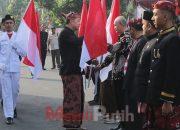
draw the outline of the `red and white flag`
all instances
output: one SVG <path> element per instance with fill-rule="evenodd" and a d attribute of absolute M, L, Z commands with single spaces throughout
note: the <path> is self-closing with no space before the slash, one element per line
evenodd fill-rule
<path fill-rule="evenodd" d="M 120 0 L 113 0 L 111 7 L 110 15 L 109 16 L 107 20 L 106 26 L 107 42 L 107 43 L 111 44 L 115 44 L 118 40 L 118 35 L 114 28 L 114 21 L 116 18 L 117 17 L 120 15 Z M 100 71 L 100 78 L 102 82 L 105 81 L 108 77 L 109 72 L 112 70 L 112 64 L 110 64 L 110 65 L 104 68 Z M 105 53 L 107 54 L 103 55 L 103 58 L 104 60 L 106 56 L 110 54 L 109 53 Z"/>
<path fill-rule="evenodd" d="M 102 9 L 100 0 L 90 0 L 88 15 L 87 20 L 85 32 L 83 44 L 82 49 L 81 57 L 80 62 L 80 66 L 82 69 L 85 68 L 86 62 L 92 59 L 96 58 L 101 55 L 105 54 L 107 51 L 106 33 L 105 26 L 104 18 Z"/>
<path fill-rule="evenodd" d="M 78 37 L 84 36 L 85 30 L 87 19 L 88 10 L 86 0 L 83 0 L 83 3 L 81 15 L 81 20 L 78 34 Z"/>
<path fill-rule="evenodd" d="M 101 4 L 104 16 L 105 24 L 107 20 L 107 4 L 106 6 L 107 0 L 101 0 Z"/>
<path fill-rule="evenodd" d="M 120 15 L 120 0 L 113 0 L 111 7 L 110 15 L 109 16 L 107 20 L 106 26 L 107 38 L 107 42 L 111 44 L 115 44 L 118 40 L 118 35 L 114 28 L 114 21 L 116 18 L 117 17 Z"/>
<path fill-rule="evenodd" d="M 40 35 L 39 24 L 39 20 L 38 15 L 35 9 L 34 0 L 31 0 L 24 15 L 22 19 L 19 27 L 17 33 L 17 39 L 16 39 L 19 44 L 27 51 L 27 55 L 24 60 L 23 63 L 29 66 L 33 75 L 34 75 L 34 78 L 37 78 L 42 70 L 42 67 L 40 51 L 41 47 L 40 42 Z"/>
<path fill-rule="evenodd" d="M 107 18 L 107 10 L 106 1 L 108 0 L 101 0 L 101 5 L 103 13 L 104 19 L 105 24 L 106 24 Z M 102 63 L 103 59 L 103 56 L 100 56 L 96 59 L 100 62 L 98 63 Z M 106 42 L 107 44 L 107 40 L 106 38 Z"/>

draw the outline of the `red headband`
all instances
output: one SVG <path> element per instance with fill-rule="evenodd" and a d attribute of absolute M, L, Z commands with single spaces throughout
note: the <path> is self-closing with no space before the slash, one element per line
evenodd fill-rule
<path fill-rule="evenodd" d="M 128 26 L 130 27 L 138 25 L 142 25 L 142 19 L 133 19 L 128 22 Z"/>

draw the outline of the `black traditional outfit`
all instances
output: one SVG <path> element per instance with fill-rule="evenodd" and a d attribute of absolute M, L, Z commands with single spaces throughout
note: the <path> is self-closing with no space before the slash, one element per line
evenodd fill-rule
<path fill-rule="evenodd" d="M 137 101 L 142 102 L 144 102 L 146 95 L 146 90 L 148 85 L 148 81 L 150 72 L 149 73 L 151 61 L 151 51 L 154 46 L 154 45 L 156 41 L 157 33 L 154 34 L 146 37 L 147 38 L 147 42 L 143 49 L 142 50 L 139 61 L 137 65 L 136 71 L 135 74 L 135 85 L 137 92 L 135 94 L 135 98 L 137 98 Z"/>
<path fill-rule="evenodd" d="M 161 33 L 160 34 L 155 45 L 153 50 L 152 51 L 151 57 L 150 76 L 148 82 L 147 92 L 145 100 L 149 105 L 154 112 L 154 114 L 157 113 L 159 114 L 159 116 L 155 115 L 152 115 L 152 117 L 156 116 L 154 120 L 155 120 L 155 125 L 159 125 L 163 128 L 162 124 L 158 124 L 158 118 L 161 118 L 160 114 L 161 112 L 155 112 L 162 109 L 161 108 L 161 107 L 164 102 L 170 102 L 175 106 L 179 106 L 180 104 L 180 87 L 179 89 L 180 83 L 180 75 L 179 77 L 180 69 L 179 70 L 180 62 L 179 54 L 180 46 L 180 38 L 176 32 L 174 27 L 171 28 Z M 180 122 L 180 118 L 179 116 L 179 120 Z"/>
<path fill-rule="evenodd" d="M 153 118 L 153 122 L 155 126 L 158 130 L 170 130 L 179 129 L 180 127 L 180 115 L 179 117 L 180 111 L 180 75 L 179 77 L 180 71 L 180 59 L 179 55 L 180 47 L 180 38 L 177 32 L 176 31 L 175 27 L 172 27 L 165 30 L 161 30 L 159 34 L 156 42 L 152 51 L 151 56 L 150 74 L 148 82 L 147 92 L 145 100 L 148 105 L 150 106 L 151 110 L 151 116 L 149 117 Z M 154 9 L 158 9 L 163 10 L 165 9 L 170 12 L 173 13 L 175 9 L 175 7 L 173 3 L 168 1 L 160 1 L 155 4 Z M 162 113 L 162 104 L 164 104 L 165 103 L 171 103 L 174 108 L 172 113 L 171 113 L 167 115 Z"/>
<path fill-rule="evenodd" d="M 136 90 L 135 85 L 134 87 L 135 79 L 135 73 L 140 56 L 142 50 L 147 41 L 145 37 L 143 36 L 142 36 L 137 39 L 137 40 L 133 45 L 129 54 L 129 58 L 128 58 L 126 74 L 124 80 L 123 88 L 125 92 L 125 104 L 128 105 L 129 109 L 130 112 L 134 114 L 134 122 L 130 122 L 132 121 L 125 123 L 125 128 L 131 130 L 140 130 L 141 126 L 141 122 L 142 122 L 140 115 L 138 115 L 137 110 L 137 102 L 135 98 L 134 99 L 134 94 Z"/>
<path fill-rule="evenodd" d="M 110 113 L 114 113 L 118 111 L 120 112 L 123 108 L 124 104 L 124 93 L 122 90 L 124 74 L 123 72 L 124 68 L 124 65 L 131 47 L 132 40 L 130 35 L 128 31 L 126 31 L 120 35 L 119 36 L 119 41 L 109 49 L 109 53 L 110 51 L 111 55 L 107 56 L 101 66 L 103 68 L 107 66 L 112 63 L 112 71 L 109 72 L 109 75 L 107 80 L 103 82 L 103 85 L 104 87 L 102 92 L 103 96 L 102 96 L 104 100 L 102 100 L 103 105 L 106 107 L 106 111 Z"/>
<path fill-rule="evenodd" d="M 79 65 L 81 53 L 81 49 L 83 38 L 78 38 L 75 34 L 73 30 L 67 27 L 65 27 L 62 31 L 59 37 L 59 47 L 62 61 L 60 67 L 60 75 L 62 79 L 64 92 L 63 109 L 63 121 L 64 127 L 69 128 L 77 128 L 81 127 L 82 122 L 82 118 L 84 103 L 84 98 L 83 81 L 80 68 Z"/>
<path fill-rule="evenodd" d="M 44 31 L 41 31 L 40 34 L 41 48 L 41 54 L 42 64 L 42 68 L 45 69 L 44 66 L 45 66 L 45 62 L 47 53 L 47 43 L 48 37 L 48 33 Z"/>
<path fill-rule="evenodd" d="M 143 104 L 145 101 L 145 96 L 146 98 L 148 83 L 149 77 L 150 71 L 149 73 L 151 61 L 151 54 L 152 48 L 153 48 L 156 41 L 157 33 L 146 37 L 147 38 L 147 42 L 143 49 L 142 50 L 139 61 L 137 65 L 137 67 L 135 73 L 134 85 L 135 87 L 133 96 L 136 100 L 138 104 L 139 103 Z M 141 128 L 151 128 L 153 127 L 152 123 L 147 123 L 152 121 L 149 120 L 149 105 L 145 113 L 140 115 L 142 118 L 142 124 Z M 139 109 L 140 111 L 140 108 Z"/>

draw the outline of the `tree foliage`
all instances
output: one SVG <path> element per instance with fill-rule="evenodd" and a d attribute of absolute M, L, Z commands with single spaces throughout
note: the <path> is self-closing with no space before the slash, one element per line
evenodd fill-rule
<path fill-rule="evenodd" d="M 82 2 L 84 0 L 45 0 L 47 1 L 42 1 L 43 6 L 50 11 L 50 14 L 54 23 L 56 24 L 60 23 L 62 24 L 64 23 L 63 19 L 64 20 L 61 14 L 64 13 L 69 13 L 70 11 L 79 12 L 79 13 L 81 12 Z M 122 13 L 126 11 L 127 1 L 128 0 L 121 0 L 121 11 Z M 112 1 L 113 0 L 107 0 L 107 12 L 111 11 L 110 10 L 111 5 Z M 89 2 L 89 0 L 86 1 Z"/>
<path fill-rule="evenodd" d="M 55 26 L 60 26 L 64 25 L 64 19 L 61 14 L 64 13 L 69 13 L 70 11 L 79 12 L 79 13 L 81 12 L 82 2 L 84 0 L 35 0 L 36 7 L 40 15 L 41 24 L 42 23 L 49 25 L 51 24 Z M 11 14 L 14 16 L 15 16 L 17 24 L 19 23 L 21 19 L 30 0 L 0 0 L 0 7 L 1 11 L 0 12 L 0 16 L 2 17 L 6 14 Z M 121 0 L 121 12 L 126 12 L 127 1 L 130 1 L 128 0 Z M 113 0 L 107 0 L 107 12 L 109 13 L 112 1 Z M 89 2 L 89 0 L 86 1 Z"/>

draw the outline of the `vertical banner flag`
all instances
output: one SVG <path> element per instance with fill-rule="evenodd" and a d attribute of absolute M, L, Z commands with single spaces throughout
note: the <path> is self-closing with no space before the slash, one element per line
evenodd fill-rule
<path fill-rule="evenodd" d="M 34 78 L 38 78 L 37 77 L 40 73 L 42 70 L 42 66 L 40 52 L 41 47 L 40 42 L 40 35 L 39 24 L 39 20 L 38 15 L 35 9 L 34 0 L 31 0 L 24 15 L 22 19 L 19 27 L 17 33 L 17 42 L 23 46 L 27 52 L 27 55 L 24 60 L 23 63 L 29 66 L 33 75 L 34 75 Z"/>
<path fill-rule="evenodd" d="M 83 0 L 83 4 L 81 14 L 81 20 L 78 34 L 78 37 L 84 36 L 85 30 L 87 19 L 87 14 L 88 12 L 86 0 Z"/>
<path fill-rule="evenodd" d="M 118 35 L 115 30 L 114 27 L 114 21 L 116 18 L 117 17 L 120 15 L 120 0 L 113 0 L 112 2 L 110 14 L 107 20 L 106 26 L 107 42 L 107 43 L 111 44 L 115 44 L 118 40 Z M 110 64 L 110 65 L 104 68 L 100 71 L 100 78 L 102 82 L 106 80 L 108 77 L 109 71 L 113 70 L 112 69 L 112 64 Z M 103 56 L 104 57 L 103 59 L 108 55 L 110 54 L 108 53 Z"/>
<path fill-rule="evenodd" d="M 96 58 L 101 55 L 105 54 L 107 51 L 106 33 L 105 26 L 104 18 L 102 9 L 100 0 L 90 0 L 89 9 L 88 13 L 86 26 L 84 38 L 82 49 L 81 57 L 80 62 L 80 67 L 83 69 L 85 66 L 86 62 L 92 59 Z"/>

